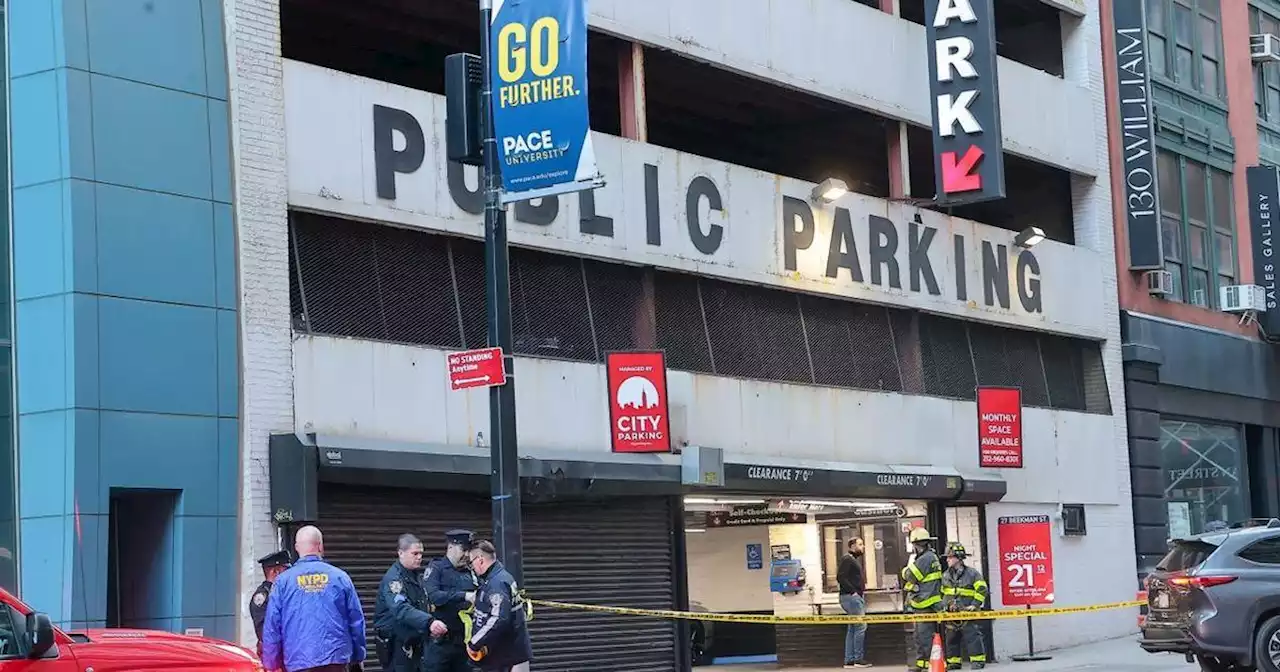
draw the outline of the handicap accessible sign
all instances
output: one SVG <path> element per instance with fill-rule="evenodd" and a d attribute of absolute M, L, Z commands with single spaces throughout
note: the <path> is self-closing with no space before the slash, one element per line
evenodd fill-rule
<path fill-rule="evenodd" d="M 762 544 L 747 544 L 746 547 L 747 566 L 748 570 L 755 570 L 762 569 L 763 565 L 763 557 Z"/>
<path fill-rule="evenodd" d="M 590 134 L 587 88 L 587 21 L 585 0 L 494 0 L 490 29 L 491 49 L 488 59 L 493 84 L 492 101 L 494 129 L 499 151 L 504 203 L 591 189 L 604 184 L 597 167 Z"/>

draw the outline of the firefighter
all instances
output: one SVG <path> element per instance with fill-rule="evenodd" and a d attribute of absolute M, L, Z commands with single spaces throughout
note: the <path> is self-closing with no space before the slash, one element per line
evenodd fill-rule
<path fill-rule="evenodd" d="M 933 547 L 936 538 L 923 528 L 914 528 L 908 537 L 914 551 L 914 558 L 901 572 L 904 594 L 904 607 L 908 613 L 938 613 L 942 610 L 941 600 L 942 565 Z M 917 655 L 914 665 L 914 670 L 927 670 L 934 636 L 937 632 L 937 622 L 916 622 L 914 626 L 914 639 Z"/>
<path fill-rule="evenodd" d="M 947 555 L 948 568 L 943 574 L 941 587 L 944 610 L 951 612 L 978 611 L 986 604 L 988 585 L 980 571 L 964 564 L 967 554 L 965 547 L 959 541 L 948 544 Z M 955 621 L 948 623 L 946 639 L 947 669 L 958 670 L 962 667 L 961 643 L 973 670 L 984 669 L 986 660 L 985 646 L 978 621 Z"/>

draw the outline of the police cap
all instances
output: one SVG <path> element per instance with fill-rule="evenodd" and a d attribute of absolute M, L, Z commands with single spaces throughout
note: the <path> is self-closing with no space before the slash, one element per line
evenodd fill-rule
<path fill-rule="evenodd" d="M 258 562 L 264 569 L 277 566 L 287 566 L 292 562 L 289 553 L 284 550 L 280 550 L 259 558 Z"/>
<path fill-rule="evenodd" d="M 449 544 L 459 545 L 465 547 L 469 547 L 473 541 L 474 535 L 473 531 L 462 529 L 457 529 L 446 532 L 446 537 Z"/>

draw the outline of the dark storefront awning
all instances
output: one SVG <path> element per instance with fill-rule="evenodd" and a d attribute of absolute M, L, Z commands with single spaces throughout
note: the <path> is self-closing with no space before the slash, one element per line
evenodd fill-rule
<path fill-rule="evenodd" d="M 757 464 L 726 458 L 723 487 L 711 488 L 683 486 L 679 455 L 619 455 L 606 453 L 536 450 L 519 461 L 523 496 L 534 502 L 568 497 L 579 498 L 621 496 L 674 495 L 694 491 L 743 491 L 782 495 L 853 496 L 870 498 L 942 500 L 978 503 L 998 501 L 1006 494 L 1006 484 L 1000 479 L 967 477 L 955 471 L 933 468 L 827 463 L 817 467 L 763 461 Z M 281 434 L 271 436 L 271 469 L 272 507 L 278 516 L 303 516 L 313 509 L 318 482 L 477 492 L 489 491 L 490 463 L 486 449 L 468 446 L 397 442 L 346 436 Z"/>
<path fill-rule="evenodd" d="M 896 465 L 865 465 L 838 463 L 823 463 L 819 466 L 739 456 L 726 456 L 724 466 L 724 488 L 728 490 L 764 493 L 897 499 L 952 500 L 975 503 L 999 501 L 1007 492 L 1007 484 L 999 478 L 967 477 L 956 470 Z"/>

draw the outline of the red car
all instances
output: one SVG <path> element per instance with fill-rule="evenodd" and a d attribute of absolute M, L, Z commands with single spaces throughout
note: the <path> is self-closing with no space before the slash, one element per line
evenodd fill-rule
<path fill-rule="evenodd" d="M 168 672 L 194 671 L 209 672 L 262 672 L 263 668 L 255 655 L 249 650 L 226 642 L 159 631 L 116 629 L 89 630 L 82 633 L 65 633 L 54 626 L 46 614 L 36 612 L 6 591 L 0 588 L 0 672 L 111 672 L 161 670 Z"/>

